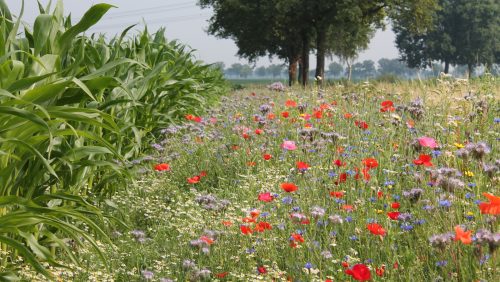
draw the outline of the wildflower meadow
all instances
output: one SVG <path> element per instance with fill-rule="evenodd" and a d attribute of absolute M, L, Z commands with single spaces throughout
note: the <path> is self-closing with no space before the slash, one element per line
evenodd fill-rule
<path fill-rule="evenodd" d="M 107 258 L 107 264 L 102 263 L 84 244 L 72 251 L 83 265 L 72 265 L 71 269 L 49 268 L 62 280 L 88 281 L 429 281 L 496 281 L 499 277 L 498 248 L 500 241 L 498 218 L 500 212 L 498 143 L 500 122 L 498 112 L 497 82 L 491 77 L 480 81 L 440 80 L 432 84 L 394 85 L 362 84 L 350 87 L 338 85 L 326 88 L 270 90 L 263 87 L 240 90 L 223 97 L 220 104 L 200 116 L 187 115 L 182 123 L 164 128 L 153 153 L 135 160 L 139 176 L 128 189 L 118 189 L 107 212 L 127 224 L 106 226 L 113 243 L 99 243 Z M 34 272 L 26 271 L 25 279 L 34 279 Z"/>

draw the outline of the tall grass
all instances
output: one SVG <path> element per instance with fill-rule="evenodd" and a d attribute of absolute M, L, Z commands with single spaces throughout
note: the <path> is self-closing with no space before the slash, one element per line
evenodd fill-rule
<path fill-rule="evenodd" d="M 193 59 L 192 55 L 180 43 L 167 41 L 161 30 L 151 36 L 146 29 L 138 36 L 126 37 L 129 27 L 121 35 L 108 41 L 101 34 L 88 37 L 81 34 L 100 20 L 113 6 L 106 4 L 93 5 L 78 23 L 73 24 L 70 17 L 63 17 L 63 1 L 58 1 L 53 10 L 39 5 L 40 13 L 32 27 L 25 26 L 20 34 L 22 12 L 17 18 L 13 17 L 4 1 L 0 0 L 0 243 L 3 251 L 0 278 L 13 277 L 15 269 L 9 269 L 17 255 L 47 277 L 51 276 L 42 263 L 57 265 L 57 254 L 64 251 L 75 263 L 79 263 L 66 243 L 69 238 L 81 244 L 83 239 L 99 251 L 95 238 L 109 240 L 103 231 L 105 215 L 91 202 L 96 200 L 95 195 L 108 196 L 130 179 L 129 163 L 132 159 L 149 150 L 159 128 L 174 122 L 187 113 L 199 113 L 225 90 L 221 74 Z"/>

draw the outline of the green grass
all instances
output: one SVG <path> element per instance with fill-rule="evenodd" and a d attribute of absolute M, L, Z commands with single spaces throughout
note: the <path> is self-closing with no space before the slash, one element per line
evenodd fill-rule
<path fill-rule="evenodd" d="M 112 199 L 118 209 L 106 210 L 129 225 L 128 229 L 110 223 L 106 229 L 114 244 L 99 243 L 109 258 L 107 269 L 86 246 L 75 248 L 73 252 L 84 266 L 73 271 L 57 269 L 56 273 L 64 280 L 80 281 L 113 279 L 117 281 L 145 281 L 152 274 L 152 281 L 168 278 L 180 281 L 193 280 L 217 280 L 216 274 L 228 273 L 224 281 L 285 280 L 301 281 L 350 280 L 342 263 L 353 265 L 363 263 L 370 267 L 372 280 L 397 281 L 477 281 L 496 281 L 499 277 L 498 251 L 476 242 L 468 245 L 452 240 L 440 249 L 431 245 L 429 240 L 432 235 L 450 232 L 458 225 L 475 233 L 482 228 L 499 233 L 496 217 L 480 213 L 477 202 L 486 202 L 483 191 L 499 196 L 498 173 L 490 177 L 483 170 L 482 163 L 490 164 L 498 160 L 498 101 L 493 94 L 498 85 L 493 79 L 472 82 L 442 81 L 435 85 L 389 84 L 328 88 L 320 98 L 317 89 L 290 88 L 284 93 L 269 92 L 263 88 L 250 88 L 230 94 L 199 123 L 190 121 L 164 134 L 161 151 L 135 165 L 145 172 L 128 190 L 118 190 Z M 453 168 L 462 173 L 457 179 L 465 185 L 452 191 L 427 185 L 431 178 L 428 169 Z M 463 144 L 485 142 L 492 150 L 480 160 L 458 158 L 456 152 Z M 396 107 L 409 104 L 419 95 L 423 101 L 423 113 L 420 119 L 416 112 L 380 112 L 381 101 L 392 100 Z M 342 172 L 352 173 L 363 168 L 362 160 L 369 157 L 376 158 L 379 166 L 368 171 L 372 178 L 366 181 L 348 175 L 346 182 L 335 184 Z M 253 209 L 261 212 L 255 220 L 269 222 L 273 229 L 247 235 L 241 234 L 240 225 L 254 227 L 256 223 L 244 223 Z M 321 104 L 331 104 L 320 119 L 305 120 L 297 108 L 285 108 L 286 99 L 305 105 L 304 113 L 312 114 Z M 421 136 L 433 137 L 439 145 L 436 153 L 426 147 L 418 153 L 410 143 Z M 274 105 L 269 111 L 277 116 L 261 125 L 254 118 L 262 104 Z M 399 212 L 410 214 L 407 221 L 390 219 L 386 213 L 397 210 L 390 206 L 395 202 L 400 202 Z M 377 221 L 387 231 L 385 236 L 372 235 L 367 228 L 367 223 Z M 424 153 L 432 156 L 433 167 L 416 166 L 412 162 Z M 405 196 L 403 192 L 417 187 L 424 190 L 417 202 Z M 311 140 L 301 134 L 308 122 L 319 131 Z M 204 250 L 191 244 L 203 236 L 214 242 Z M 213 195 L 213 207 L 208 209 L 196 199 L 207 194 Z M 284 182 L 293 182 L 299 187 L 296 192 L 286 193 L 279 186 Z M 270 203 L 259 201 L 258 194 L 264 192 L 276 193 L 276 198 Z M 295 249 L 290 246 L 290 236 L 301 232 L 304 239 Z M 296 141 L 297 150 L 285 151 L 280 147 L 285 139 Z M 335 132 L 343 136 L 333 142 L 321 137 L 320 132 Z M 294 223 L 290 216 L 294 213 L 300 213 L 309 220 L 308 224 Z M 158 172 L 152 169 L 159 162 L 169 162 L 171 171 Z M 306 162 L 311 166 L 303 174 L 296 170 L 296 161 Z M 203 172 L 207 174 L 195 185 L 186 180 Z M 367 122 L 367 131 L 354 125 L 355 120 Z M 340 199 L 329 196 L 332 191 L 342 191 L 345 195 Z M 32 281 L 35 273 L 27 271 L 23 274 L 25 279 Z M 314 216 L 316 207 L 324 209 L 324 215 Z M 183 267 L 186 260 L 192 260 L 195 268 Z M 383 277 L 376 276 L 376 269 L 384 266 Z M 203 268 L 212 272 L 204 279 L 200 273 Z M 327 218 L 332 215 L 338 215 L 343 223 Z M 266 267 L 267 274 L 258 274 L 258 267 Z M 339 167 L 332 162 L 338 159 L 347 164 Z M 243 138 L 243 128 L 248 128 L 249 139 Z M 344 204 L 353 206 L 353 212 L 345 211 Z M 280 116 L 284 110 L 291 114 L 287 119 Z M 262 158 L 265 153 L 273 156 L 268 162 Z M 462 96 L 469 91 L 474 94 L 466 99 Z M 441 94 L 439 101 L 434 98 L 434 91 Z M 253 131 L 260 127 L 264 132 L 258 135 Z M 345 113 L 353 114 L 353 118 L 344 118 Z M 395 87 L 398 91 L 387 91 L 387 87 Z M 413 130 L 407 125 L 415 122 Z"/>

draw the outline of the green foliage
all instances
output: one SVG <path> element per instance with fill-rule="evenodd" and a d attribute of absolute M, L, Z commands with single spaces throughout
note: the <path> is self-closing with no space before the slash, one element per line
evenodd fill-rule
<path fill-rule="evenodd" d="M 439 0 L 440 9 L 432 13 L 432 23 L 431 27 L 419 33 L 413 33 L 413 19 L 408 19 L 395 22 L 394 29 L 396 35 L 396 43 L 404 61 L 411 67 L 430 67 L 433 61 L 440 61 L 446 63 L 445 72 L 447 72 L 449 64 L 461 64 L 468 65 L 470 73 L 474 65 L 484 64 L 489 68 L 500 60 L 498 39 L 500 36 L 499 21 L 500 6 L 498 1 L 487 0 L 477 1 L 459 1 Z"/>
<path fill-rule="evenodd" d="M 2 251 L 17 255 L 47 277 L 52 276 L 41 264 L 57 265 L 57 254 L 64 253 L 78 264 L 63 238 L 70 238 L 78 244 L 91 245 L 99 253 L 96 237 L 110 243 L 103 231 L 105 214 L 91 203 L 111 194 L 130 179 L 129 162 L 149 150 L 159 130 L 190 113 L 201 113 L 206 106 L 214 103 L 226 88 L 220 72 L 193 59 L 190 51 L 176 41 L 166 41 L 162 28 L 156 34 L 149 34 L 146 28 L 141 34 L 125 39 L 126 29 L 121 36 L 107 41 L 101 36 L 84 37 L 80 35 L 97 22 L 113 6 L 106 4 L 93 5 L 78 23 L 71 25 L 70 18 L 63 18 L 62 1 L 58 1 L 52 14 L 40 6 L 41 14 L 36 19 L 32 30 L 24 27 L 24 36 L 18 34 L 22 15 L 14 22 L 4 1 L 0 0 L 0 131 L 0 242 Z M 9 259 L 2 262 L 1 268 L 9 270 Z M 10 271 L 0 277 L 8 277 Z"/>

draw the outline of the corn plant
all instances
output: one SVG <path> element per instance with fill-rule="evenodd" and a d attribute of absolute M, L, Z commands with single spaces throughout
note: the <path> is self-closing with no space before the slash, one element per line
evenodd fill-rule
<path fill-rule="evenodd" d="M 23 35 L 19 35 L 22 14 L 14 20 L 5 2 L 0 0 L 0 242 L 3 254 L 0 269 L 0 279 L 15 279 L 13 259 L 18 256 L 47 277 L 52 277 L 42 263 L 58 266 L 57 255 L 62 252 L 78 265 L 78 259 L 66 243 L 70 239 L 82 245 L 83 239 L 99 253 L 95 238 L 99 237 L 111 244 L 104 230 L 105 214 L 92 203 L 94 194 L 109 195 L 131 178 L 125 161 L 145 152 L 159 128 L 176 121 L 186 113 L 198 112 L 224 90 L 221 75 L 198 62 L 193 62 L 191 54 L 177 42 L 167 42 L 161 29 L 153 38 L 146 30 L 138 36 L 125 38 L 128 28 L 118 37 L 106 42 L 103 36 L 93 35 L 89 38 L 81 34 L 97 22 L 113 5 L 98 4 L 91 7 L 79 22 L 73 25 L 70 17 L 64 17 L 62 1 L 58 1 L 51 14 L 50 7 L 39 5 L 40 13 L 32 27 L 24 26 Z"/>

